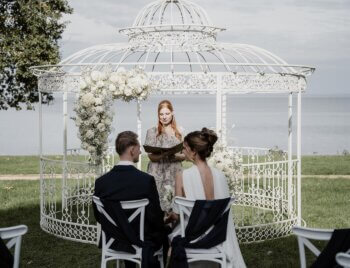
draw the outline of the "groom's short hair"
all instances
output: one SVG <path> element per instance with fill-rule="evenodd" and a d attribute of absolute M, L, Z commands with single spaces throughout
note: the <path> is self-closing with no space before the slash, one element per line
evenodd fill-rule
<path fill-rule="evenodd" d="M 120 155 L 121 155 L 126 151 L 128 147 L 138 145 L 138 135 L 135 133 L 131 131 L 125 131 L 120 133 L 119 133 L 116 139 L 115 144 L 116 152 Z"/>

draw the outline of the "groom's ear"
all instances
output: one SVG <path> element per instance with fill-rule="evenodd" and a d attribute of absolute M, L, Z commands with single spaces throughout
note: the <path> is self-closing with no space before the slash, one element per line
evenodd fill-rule
<path fill-rule="evenodd" d="M 136 153 L 137 154 L 136 150 L 137 146 L 135 145 L 134 145 L 130 147 L 130 152 L 133 157 Z"/>
<path fill-rule="evenodd" d="M 132 155 L 134 155 L 134 147 L 136 146 L 130 146 L 129 149 L 129 153 Z"/>

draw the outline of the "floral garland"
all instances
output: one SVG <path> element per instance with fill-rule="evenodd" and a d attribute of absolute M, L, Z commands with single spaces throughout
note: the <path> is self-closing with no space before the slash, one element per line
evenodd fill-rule
<path fill-rule="evenodd" d="M 121 99 L 128 102 L 134 99 L 145 100 L 149 95 L 151 91 L 151 86 L 147 76 L 142 69 L 138 68 L 128 71 L 120 67 L 117 72 L 105 71 L 107 72 L 86 70 L 88 71 L 83 72 L 80 87 L 80 92 L 74 110 L 76 112 L 75 123 L 79 130 L 79 137 L 81 141 L 81 148 L 89 152 L 90 156 L 90 162 L 97 165 L 101 163 L 108 147 L 108 137 L 110 133 L 114 114 L 112 110 L 113 100 L 117 99 Z"/>
<path fill-rule="evenodd" d="M 214 146 L 214 149 L 212 154 L 208 161 L 208 164 L 213 166 L 223 172 L 227 179 L 229 188 L 231 193 L 233 193 L 235 189 L 236 183 L 235 178 L 235 174 L 241 165 L 243 161 L 243 159 L 237 155 L 234 154 L 232 150 L 228 149 L 224 144 L 218 143 Z"/>

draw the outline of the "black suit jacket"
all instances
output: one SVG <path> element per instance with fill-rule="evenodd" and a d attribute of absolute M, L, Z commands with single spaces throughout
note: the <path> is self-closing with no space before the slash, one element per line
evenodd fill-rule
<path fill-rule="evenodd" d="M 98 197 L 112 201 L 122 201 L 135 200 L 147 198 L 150 201 L 145 210 L 145 230 L 144 228 L 145 240 L 153 241 L 157 246 L 161 246 L 162 242 L 162 238 L 165 234 L 165 229 L 163 219 L 163 212 L 160 207 L 159 198 L 155 182 L 154 177 L 137 169 L 137 168 L 131 165 L 116 165 L 112 170 L 98 178 L 95 182 L 95 190 L 94 195 Z M 95 216 L 97 221 L 99 221 L 98 217 Z"/>

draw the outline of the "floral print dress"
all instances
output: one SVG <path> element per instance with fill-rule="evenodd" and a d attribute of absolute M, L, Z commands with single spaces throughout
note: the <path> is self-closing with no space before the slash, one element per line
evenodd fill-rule
<path fill-rule="evenodd" d="M 158 193 L 159 193 L 160 203 L 162 210 L 168 212 L 171 208 L 171 200 L 169 200 L 169 196 L 166 190 L 170 186 L 174 193 L 175 183 L 175 177 L 176 173 L 182 171 L 182 166 L 181 162 L 169 162 L 162 160 L 159 162 L 154 162 L 150 161 L 148 165 L 147 171 L 150 175 L 154 176 L 156 182 Z M 174 135 L 170 135 L 163 133 L 157 137 L 157 126 L 147 130 L 145 145 L 166 148 L 170 148 L 182 142 L 182 140 L 180 140 Z M 183 131 L 179 130 L 183 136 Z"/>

